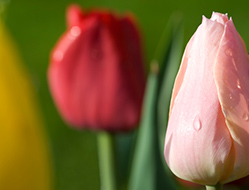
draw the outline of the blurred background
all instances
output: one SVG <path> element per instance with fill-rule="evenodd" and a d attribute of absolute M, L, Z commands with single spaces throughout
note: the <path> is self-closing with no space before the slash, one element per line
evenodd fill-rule
<path fill-rule="evenodd" d="M 113 10 L 120 13 L 132 12 L 135 16 L 139 24 L 143 42 L 145 60 L 148 68 L 156 47 L 165 27 L 168 22 L 171 15 L 176 12 L 182 14 L 184 25 L 184 47 L 201 22 L 202 15 L 210 18 L 213 11 L 225 13 L 232 17 L 238 31 L 249 47 L 249 2 L 246 0 L 210 0 L 208 1 L 200 0 L 120 0 L 116 1 L 112 0 L 45 0 L 41 1 L 29 0 L 11 0 L 8 4 L 4 17 L 5 24 L 17 45 L 19 49 L 24 65 L 28 71 L 38 97 L 39 105 L 44 122 L 45 129 L 52 158 L 52 165 L 54 169 L 54 185 L 56 190 L 71 190 L 88 189 L 95 190 L 99 189 L 99 182 L 97 152 L 96 137 L 94 133 L 89 131 L 77 131 L 69 127 L 63 122 L 55 108 L 48 89 L 46 74 L 49 62 L 49 56 L 52 49 L 66 28 L 65 21 L 65 13 L 66 7 L 72 3 L 77 3 L 87 10 L 93 7 L 102 7 Z"/>

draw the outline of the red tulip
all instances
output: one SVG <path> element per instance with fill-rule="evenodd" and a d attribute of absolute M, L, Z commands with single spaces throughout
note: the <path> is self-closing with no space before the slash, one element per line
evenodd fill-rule
<path fill-rule="evenodd" d="M 249 174 L 249 84 L 249 65 L 248 56 L 244 42 L 238 33 L 233 23 L 232 18 L 228 19 L 227 15 L 217 13 L 213 13 L 212 17 L 210 20 L 203 17 L 203 21 L 189 42 L 186 48 L 178 75 L 176 79 L 171 101 L 170 114 L 166 136 L 165 147 L 165 157 L 170 169 L 180 178 L 193 182 L 205 185 L 214 185 L 218 183 L 227 183 L 243 177 Z"/>
<path fill-rule="evenodd" d="M 132 18 L 127 16 L 123 17 L 119 17 L 107 11 L 94 11 L 84 14 L 78 6 L 74 5 L 69 7 L 67 14 L 68 29 L 64 35 L 62 36 L 52 52 L 51 59 L 48 71 L 48 80 L 52 96 L 59 111 L 65 121 L 74 126 L 80 128 L 102 129 L 103 130 L 113 131 L 128 130 L 133 128 L 139 122 L 142 101 L 145 85 L 145 76 L 141 48 L 140 36 Z"/>

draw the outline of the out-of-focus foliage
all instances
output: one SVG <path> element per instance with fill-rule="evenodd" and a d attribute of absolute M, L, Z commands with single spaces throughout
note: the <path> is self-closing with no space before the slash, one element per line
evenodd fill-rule
<path fill-rule="evenodd" d="M 1 20 L 0 21 L 0 62 L 1 66 L 0 73 L 0 141 L 0 189 L 12 190 L 16 189 L 23 190 L 51 190 L 51 170 L 49 152 L 43 129 L 44 126 L 37 109 L 36 100 L 34 96 L 34 89 L 33 89 L 26 72 L 22 67 L 19 56 L 14 45 L 7 32 Z"/>

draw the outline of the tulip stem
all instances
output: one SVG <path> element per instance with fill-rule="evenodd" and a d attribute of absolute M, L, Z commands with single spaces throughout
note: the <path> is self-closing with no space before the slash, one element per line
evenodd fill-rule
<path fill-rule="evenodd" d="M 115 161 L 114 156 L 115 158 L 114 151 L 114 135 L 107 132 L 101 132 L 97 134 L 98 152 L 99 163 L 100 183 L 100 189 L 103 190 L 116 190 L 115 169 Z"/>
<path fill-rule="evenodd" d="M 214 186 L 206 186 L 206 190 L 222 190 L 223 189 L 223 185 L 222 184 L 218 184 Z"/>

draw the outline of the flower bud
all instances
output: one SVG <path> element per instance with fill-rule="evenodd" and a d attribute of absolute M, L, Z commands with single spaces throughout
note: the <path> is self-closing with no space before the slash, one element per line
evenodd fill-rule
<path fill-rule="evenodd" d="M 232 19 L 228 19 L 227 15 L 214 12 L 210 20 L 203 17 L 203 21 L 187 45 L 182 61 L 180 69 L 176 79 L 171 100 L 170 113 L 165 143 L 165 158 L 168 165 L 175 175 L 183 179 L 193 182 L 205 185 L 214 185 L 218 183 L 226 183 L 243 177 L 249 174 L 249 118 L 248 114 L 249 108 L 249 70 L 248 57 L 245 45 L 234 25 Z"/>
<path fill-rule="evenodd" d="M 59 111 L 65 121 L 74 126 L 80 128 L 85 128 L 98 129 L 112 131 L 128 130 L 133 128 L 139 122 L 142 101 L 145 85 L 145 76 L 142 55 L 140 37 L 134 21 L 129 16 L 119 17 L 107 11 L 103 11 L 95 10 L 84 14 L 76 4 L 69 7 L 67 14 L 68 28 L 66 32 L 60 39 L 52 52 L 48 73 L 48 80 L 52 96 Z"/>

